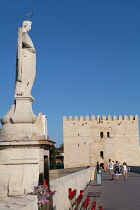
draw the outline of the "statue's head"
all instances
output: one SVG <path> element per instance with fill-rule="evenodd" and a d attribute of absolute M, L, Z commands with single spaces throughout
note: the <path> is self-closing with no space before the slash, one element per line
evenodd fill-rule
<path fill-rule="evenodd" d="M 28 32 L 31 28 L 31 26 L 32 22 L 30 21 L 23 21 L 22 24 L 22 28 L 23 32 Z"/>

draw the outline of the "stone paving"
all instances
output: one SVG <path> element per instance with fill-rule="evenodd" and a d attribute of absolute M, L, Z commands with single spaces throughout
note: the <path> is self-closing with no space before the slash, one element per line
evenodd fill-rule
<path fill-rule="evenodd" d="M 110 181 L 110 177 L 108 172 L 106 172 L 102 171 L 102 186 L 97 186 L 96 178 L 95 176 L 95 180 L 90 182 L 90 183 L 87 187 L 84 192 L 84 202 L 89 191 L 90 192 L 101 192 L 101 197 L 96 198 L 95 200 L 97 204 L 95 209 L 99 209 L 99 205 L 102 205 L 103 209 L 104 210 L 140 210 L 140 174 L 138 173 L 128 172 L 128 179 L 126 182 L 121 174 L 119 177 L 119 181 L 115 180 Z M 90 203 L 94 202 L 94 198 L 90 198 Z M 89 209 L 88 207 L 88 210 L 92 209 L 91 208 L 91 204 Z"/>

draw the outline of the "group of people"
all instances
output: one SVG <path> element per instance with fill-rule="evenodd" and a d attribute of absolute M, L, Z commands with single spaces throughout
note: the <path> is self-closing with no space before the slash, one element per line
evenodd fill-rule
<path fill-rule="evenodd" d="M 127 181 L 127 175 L 128 169 L 127 168 L 127 164 L 125 161 L 122 166 L 121 166 L 119 162 L 117 160 L 115 164 L 114 164 L 113 160 L 112 162 L 110 158 L 109 160 L 108 164 L 108 168 L 110 173 L 110 180 L 113 180 L 114 174 L 116 176 L 116 180 L 119 180 L 119 175 L 121 175 L 121 171 L 122 171 L 124 176 L 124 180 Z"/>
<path fill-rule="evenodd" d="M 121 175 L 121 172 L 123 172 L 125 182 L 126 180 L 127 182 L 127 175 L 128 169 L 127 164 L 125 161 L 122 166 L 120 164 L 117 160 L 115 164 L 113 160 L 112 162 L 110 158 L 108 164 L 104 163 L 103 165 L 100 165 L 103 169 L 104 167 L 104 171 L 106 172 L 108 168 L 110 175 L 110 180 L 113 180 L 115 174 L 116 180 L 119 180 L 119 176 Z M 99 167 L 99 163 L 99 162 L 97 160 L 97 171 Z"/>

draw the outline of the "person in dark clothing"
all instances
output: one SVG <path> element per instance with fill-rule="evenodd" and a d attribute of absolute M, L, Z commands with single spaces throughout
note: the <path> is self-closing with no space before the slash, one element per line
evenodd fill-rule
<path fill-rule="evenodd" d="M 116 161 L 116 164 L 114 166 L 114 172 L 116 176 L 116 180 L 119 180 L 120 169 L 118 161 Z"/>
<path fill-rule="evenodd" d="M 104 163 L 100 163 L 100 168 L 104 169 Z"/>
<path fill-rule="evenodd" d="M 100 168 L 99 162 L 97 160 L 96 168 L 97 172 L 99 172 L 99 168 Z"/>

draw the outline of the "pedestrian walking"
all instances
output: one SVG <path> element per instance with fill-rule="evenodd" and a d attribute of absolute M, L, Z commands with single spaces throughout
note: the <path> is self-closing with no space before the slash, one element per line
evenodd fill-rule
<path fill-rule="evenodd" d="M 124 180 L 127 181 L 127 171 L 128 173 L 127 163 L 125 161 L 123 164 L 123 170 Z"/>
<path fill-rule="evenodd" d="M 112 159 L 109 159 L 108 166 L 109 171 L 110 175 L 110 181 L 113 180 L 114 168 L 114 163 L 110 160 Z"/>
<path fill-rule="evenodd" d="M 98 160 L 96 166 L 97 174 L 99 172 L 100 166 Z"/>
<path fill-rule="evenodd" d="M 114 173 L 116 177 L 117 182 L 119 180 L 120 170 L 119 164 L 117 160 L 116 163 L 114 166 Z"/>
<path fill-rule="evenodd" d="M 106 173 L 107 166 L 106 162 L 105 164 L 104 162 L 104 170 Z"/>

